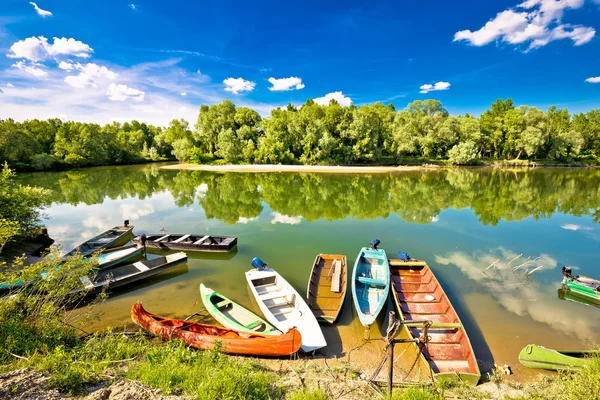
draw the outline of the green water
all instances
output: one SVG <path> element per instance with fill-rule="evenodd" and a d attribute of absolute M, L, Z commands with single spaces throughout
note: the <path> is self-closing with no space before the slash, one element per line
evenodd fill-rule
<path fill-rule="evenodd" d="M 88 329 L 128 324 L 130 306 L 139 299 L 153 313 L 184 317 L 199 311 L 205 320 L 197 290 L 200 282 L 255 310 L 243 275 L 256 255 L 276 269 L 304 295 L 311 266 L 317 253 L 346 253 L 350 268 L 359 249 L 378 237 L 391 259 L 401 250 L 428 262 L 452 301 L 469 334 L 478 358 L 488 364 L 493 361 L 516 366 L 518 351 L 529 342 L 560 349 L 581 348 L 588 339 L 600 342 L 600 309 L 559 299 L 556 293 L 561 280 L 560 266 L 572 265 L 576 273 L 600 278 L 600 170 L 568 169 L 501 170 L 465 169 L 379 174 L 226 173 L 162 170 L 157 165 L 97 168 L 54 173 L 23 174 L 22 182 L 53 189 L 53 205 L 47 209 L 49 234 L 66 250 L 128 218 L 138 232 L 206 233 L 239 237 L 238 251 L 223 255 L 189 254 L 189 263 L 130 289 L 113 294 L 101 310 L 103 316 Z M 339 356 L 362 340 L 362 331 L 348 298 L 338 326 L 326 329 L 331 354 Z M 537 260 L 512 272 L 512 267 L 523 264 L 528 257 Z M 528 278 L 524 272 L 542 266 Z M 483 270 L 498 259 L 497 268 Z M 522 254 L 521 258 L 508 265 L 510 260 Z"/>

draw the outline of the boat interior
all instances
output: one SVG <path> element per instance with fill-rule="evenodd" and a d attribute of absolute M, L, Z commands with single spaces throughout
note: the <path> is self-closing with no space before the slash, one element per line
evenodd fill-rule
<path fill-rule="evenodd" d="M 344 301 L 345 289 L 347 282 L 347 274 L 342 269 L 345 260 L 344 256 L 324 255 L 319 255 L 316 260 L 314 269 L 310 278 L 309 289 L 308 304 L 313 310 L 315 317 L 336 317 L 340 306 L 340 302 Z"/>
<path fill-rule="evenodd" d="M 387 284 L 385 275 L 387 271 L 387 267 L 382 258 L 376 258 L 362 256 L 357 266 L 356 277 L 356 296 L 362 313 L 366 315 L 374 315 L 377 311 L 380 305 L 386 298 L 386 293 L 385 289 Z"/>
<path fill-rule="evenodd" d="M 244 326 L 247 329 L 249 329 L 257 333 L 264 333 L 269 327 L 262 321 L 256 319 L 256 316 L 239 306 L 238 306 L 230 300 L 222 297 L 215 293 L 210 296 L 210 301 L 217 309 L 221 313 L 229 319 L 233 320 Z"/>
<path fill-rule="evenodd" d="M 251 281 L 258 295 L 258 300 L 262 301 L 277 320 L 282 322 L 294 317 L 302 316 L 302 311 L 298 309 L 296 298 L 296 294 L 288 288 L 289 285 L 277 279 L 277 274 L 263 278 L 257 279 Z"/>
<path fill-rule="evenodd" d="M 480 374 L 467 336 L 455 311 L 450 304 L 443 290 L 426 264 L 399 266 L 397 262 L 391 269 L 391 276 L 394 295 L 401 310 L 402 318 L 406 320 L 419 321 L 427 320 L 433 323 L 426 333 L 432 339 L 423 347 L 423 353 L 434 373 L 461 372 Z M 424 334 L 423 327 L 409 327 L 410 332 L 414 338 L 419 338 Z"/>

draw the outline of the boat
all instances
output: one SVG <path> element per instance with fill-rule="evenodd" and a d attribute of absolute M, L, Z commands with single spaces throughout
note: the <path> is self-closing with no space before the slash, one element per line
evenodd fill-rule
<path fill-rule="evenodd" d="M 563 274 L 562 288 L 570 297 L 587 304 L 600 306 L 600 280 L 578 275 L 572 275 L 572 267 L 563 266 L 562 270 Z"/>
<path fill-rule="evenodd" d="M 132 244 L 125 246 L 119 247 L 103 250 L 97 257 L 99 265 L 98 263 L 97 269 L 101 270 L 110 268 L 116 266 L 134 258 L 141 256 L 143 253 L 143 247 L 136 244 Z"/>
<path fill-rule="evenodd" d="M 302 335 L 301 351 L 310 352 L 326 346 L 327 344 L 317 320 L 306 303 L 297 292 L 282 276 L 259 259 L 254 257 L 251 264 L 255 268 L 245 273 L 246 278 L 253 296 L 267 320 L 280 331 L 285 332 L 294 327 L 298 329 Z"/>
<path fill-rule="evenodd" d="M 201 298 L 206 309 L 219 323 L 228 328 L 241 332 L 266 335 L 281 335 L 280 331 L 258 316 L 235 302 L 205 286 L 201 283 L 199 289 Z"/>
<path fill-rule="evenodd" d="M 73 292 L 80 292 L 87 291 L 87 295 L 92 295 L 101 291 L 105 287 L 114 289 L 128 285 L 153 276 L 163 272 L 171 268 L 184 263 L 188 260 L 185 252 L 178 252 L 164 256 L 120 266 L 109 269 L 100 270 L 96 274 L 89 276 L 84 276 L 79 278 L 85 287 Z"/>
<path fill-rule="evenodd" d="M 372 246 L 371 248 L 362 248 L 357 256 L 354 267 L 352 279 L 352 296 L 361 324 L 368 329 L 375 321 L 377 317 L 386 304 L 388 299 L 390 283 L 390 277 L 387 257 L 385 251 Z"/>
<path fill-rule="evenodd" d="M 104 250 L 97 256 L 98 263 L 97 270 L 104 270 L 122 264 L 127 261 L 135 258 L 141 256 L 143 252 L 143 248 L 135 244 Z M 0 282 L 0 293 L 26 287 L 38 280 L 36 279 L 25 282 L 21 280 L 13 282 Z M 48 275 L 48 271 L 44 271 L 40 273 L 40 277 L 44 278 Z M 88 260 L 91 258 L 88 257 L 83 259 Z M 56 269 L 60 268 L 59 264 Z"/>
<path fill-rule="evenodd" d="M 339 315 L 345 299 L 347 284 L 347 265 L 345 255 L 329 254 L 318 254 L 314 262 L 309 280 L 307 291 L 307 302 L 310 308 L 317 319 L 330 323 L 334 323 L 337 319 Z"/>
<path fill-rule="evenodd" d="M 188 321 L 168 318 L 155 315 L 147 312 L 143 307 L 139 302 L 133 305 L 131 312 L 131 318 L 140 327 L 165 340 L 180 339 L 188 346 L 204 350 L 209 350 L 217 347 L 224 353 L 253 356 L 286 356 L 296 353 L 300 347 L 302 339 L 301 333 L 297 329 L 291 328 L 283 335 L 265 335 L 241 332 L 230 329 Z"/>
<path fill-rule="evenodd" d="M 519 361 L 524 367 L 558 371 L 564 371 L 568 370 L 573 371 L 579 370 L 585 366 L 594 357 L 600 357 L 600 350 L 580 351 L 559 351 L 532 344 L 528 344 L 519 354 Z"/>
<path fill-rule="evenodd" d="M 409 339 L 420 339 L 421 343 L 415 343 L 417 350 L 421 350 L 422 364 L 430 366 L 434 379 L 458 379 L 473 385 L 477 384 L 481 375 L 477 361 L 467 333 L 450 301 L 430 268 L 425 261 L 410 259 L 406 253 L 401 252 L 405 259 L 389 259 L 392 294 L 402 328 L 403 336 Z M 430 321 L 431 325 L 426 328 L 423 321 Z"/>
<path fill-rule="evenodd" d="M 558 290 L 558 298 L 562 300 L 567 300 L 573 302 L 579 303 L 585 305 L 592 306 L 600 309 L 600 302 L 591 301 L 584 297 L 579 296 L 570 290 L 566 290 L 561 286 Z"/>
<path fill-rule="evenodd" d="M 122 226 L 116 226 L 88 240 L 66 254 L 65 257 L 73 256 L 78 253 L 84 256 L 89 256 L 99 250 L 121 246 L 125 245 L 130 240 L 133 235 L 132 232 L 134 227 L 128 224 L 128 220 L 127 223 Z"/>
<path fill-rule="evenodd" d="M 237 246 L 237 238 L 235 237 L 194 234 L 148 234 L 145 243 L 147 247 L 165 250 L 200 251 L 207 252 L 228 252 Z M 137 236 L 132 240 L 137 243 L 142 243 L 142 236 Z"/>

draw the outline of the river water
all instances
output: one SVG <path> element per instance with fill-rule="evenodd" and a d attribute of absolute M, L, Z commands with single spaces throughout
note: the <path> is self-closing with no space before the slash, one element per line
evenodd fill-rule
<path fill-rule="evenodd" d="M 459 169 L 377 174 L 239 173 L 163 170 L 156 165 L 80 169 L 63 172 L 20 174 L 21 182 L 52 189 L 52 205 L 45 211 L 50 235 L 66 250 L 128 218 L 137 232 L 206 233 L 239 237 L 239 248 L 232 253 L 212 255 L 189 253 L 188 263 L 134 287 L 115 293 L 100 307 L 101 315 L 88 329 L 128 325 L 130 306 L 139 299 L 150 312 L 182 318 L 199 311 L 202 320 L 210 321 L 201 304 L 197 289 L 200 282 L 258 312 L 243 278 L 252 257 L 259 257 L 276 269 L 303 295 L 316 253 L 347 254 L 350 269 L 360 248 L 377 237 L 391 259 L 401 250 L 418 259 L 425 259 L 440 281 L 466 327 L 481 366 L 507 363 L 518 370 L 517 353 L 530 342 L 558 349 L 578 349 L 593 341 L 600 342 L 600 309 L 558 298 L 562 265 L 569 265 L 579 274 L 600 278 L 600 169 L 543 169 L 525 170 Z M 362 341 L 362 330 L 348 297 L 338 325 L 326 329 L 330 355 L 341 356 Z M 380 321 L 379 329 L 383 331 L 386 321 Z"/>

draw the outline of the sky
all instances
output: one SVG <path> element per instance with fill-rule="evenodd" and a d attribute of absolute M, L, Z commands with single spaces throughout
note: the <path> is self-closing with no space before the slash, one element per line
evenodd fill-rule
<path fill-rule="evenodd" d="M 62 119 L 103 123 L 135 119 L 163 126 L 175 117 L 195 122 L 200 104 L 213 104 L 229 98 L 239 106 L 250 106 L 266 117 L 271 109 L 291 103 L 299 106 L 310 98 L 325 105 L 332 97 L 343 104 L 393 103 L 399 110 L 414 100 L 437 99 L 453 114 L 480 114 L 498 98 L 512 98 L 516 104 L 546 108 L 553 104 L 577 113 L 600 107 L 600 0 L 482 0 L 380 1 L 305 1 L 301 2 L 142 0 L 92 2 L 87 0 L 1 0 L 0 5 L 0 118 L 26 119 L 58 117 Z"/>

